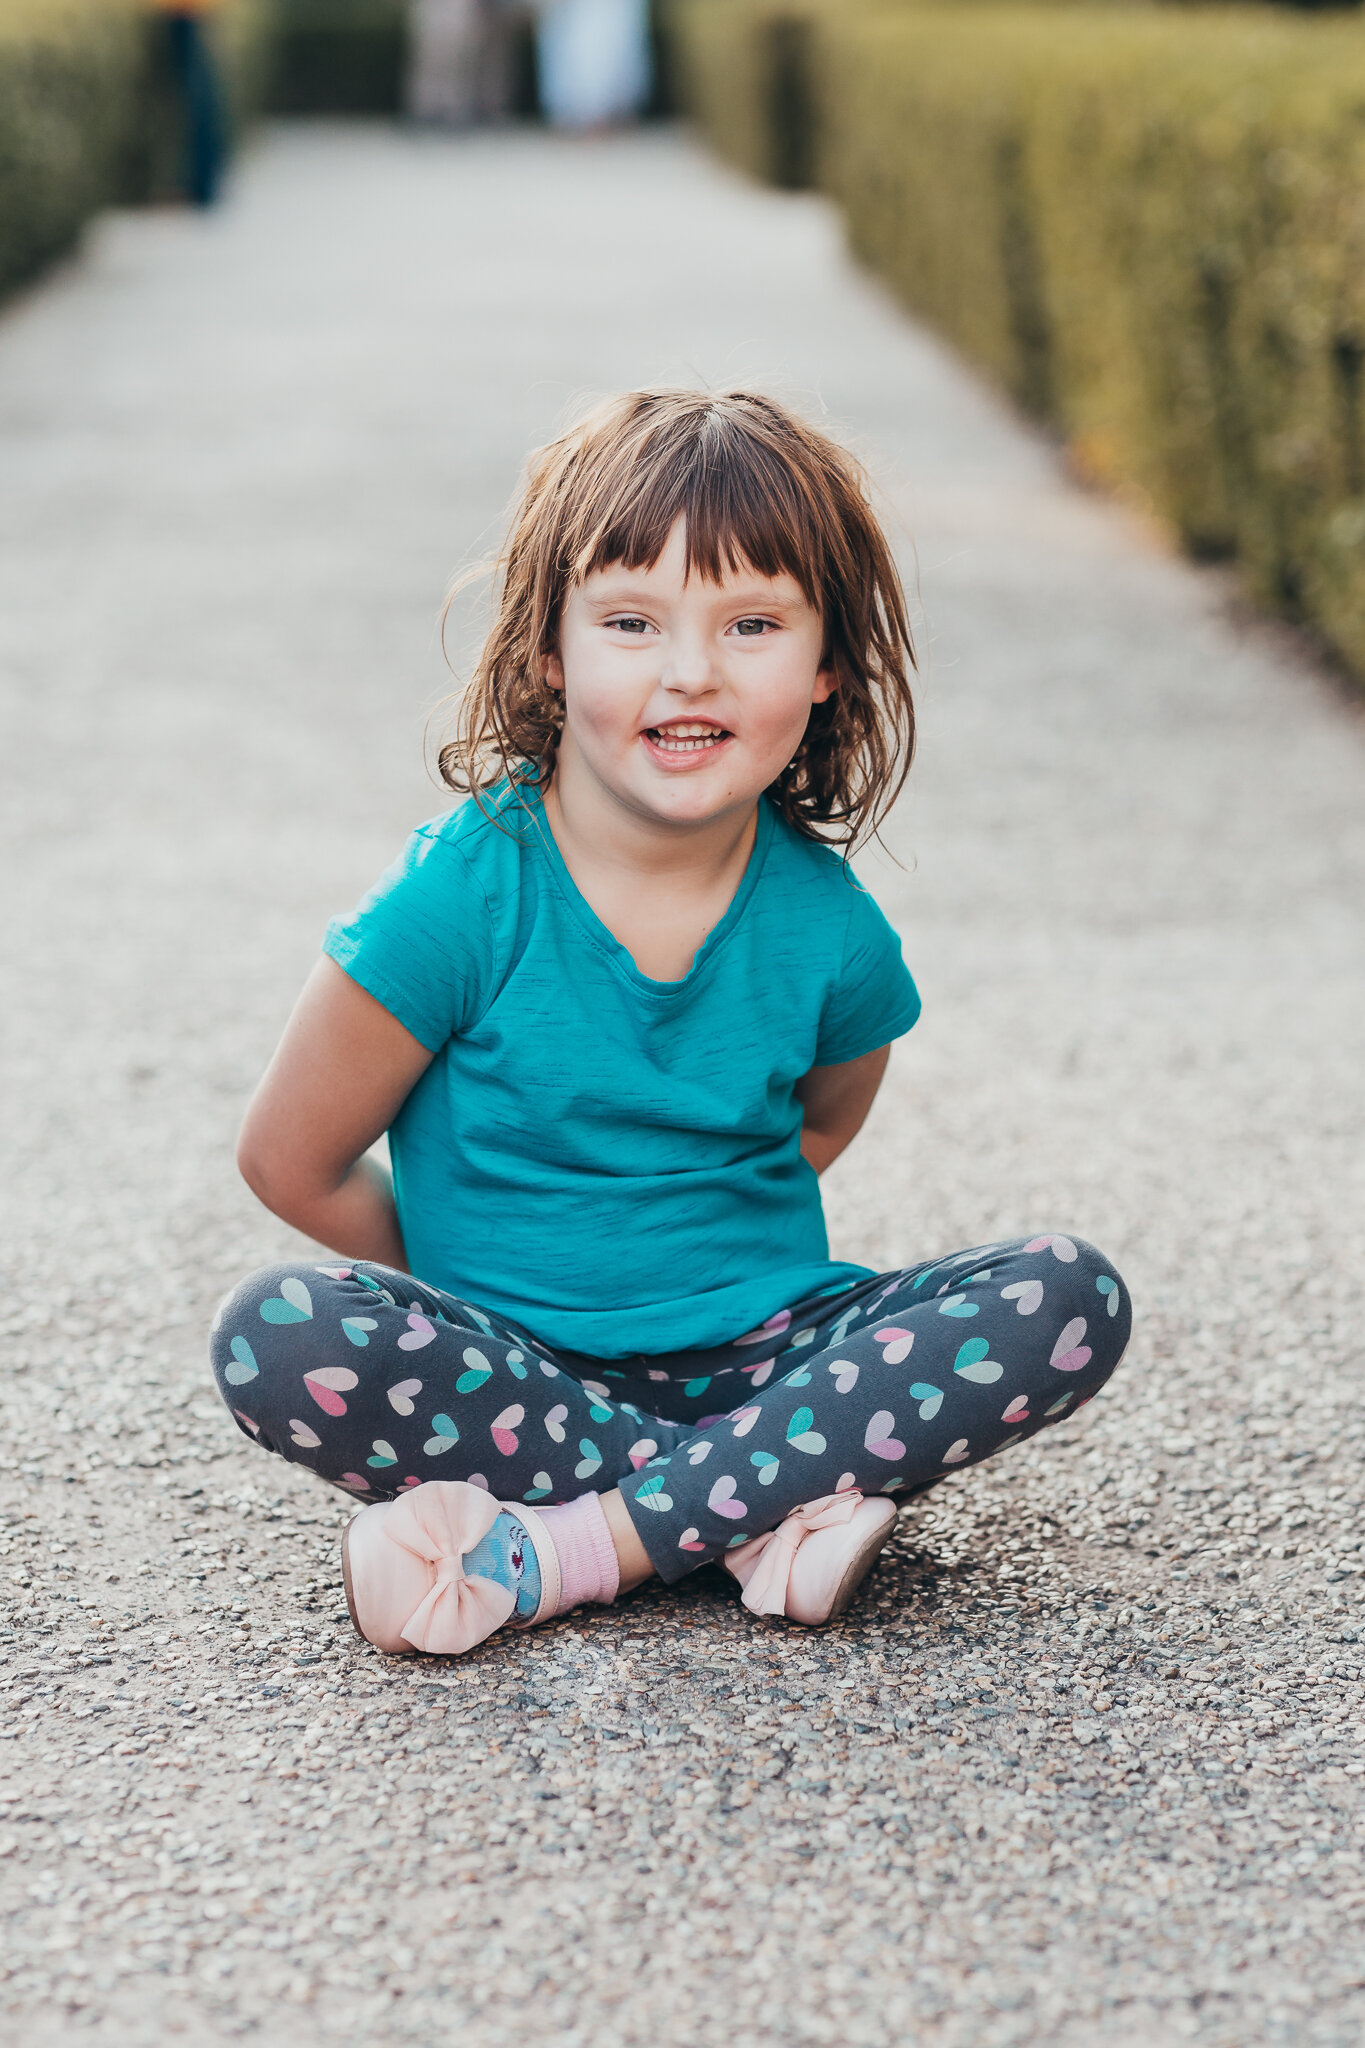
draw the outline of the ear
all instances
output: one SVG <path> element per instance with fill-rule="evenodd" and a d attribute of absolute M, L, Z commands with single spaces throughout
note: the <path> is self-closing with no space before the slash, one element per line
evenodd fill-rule
<path fill-rule="evenodd" d="M 542 658 L 542 672 L 545 683 L 553 691 L 562 695 L 565 687 L 565 681 L 562 660 L 557 649 L 545 654 Z"/>
<path fill-rule="evenodd" d="M 831 664 L 823 666 L 818 670 L 812 695 L 812 704 L 820 704 L 826 702 L 839 688 L 839 679 L 836 668 Z"/>

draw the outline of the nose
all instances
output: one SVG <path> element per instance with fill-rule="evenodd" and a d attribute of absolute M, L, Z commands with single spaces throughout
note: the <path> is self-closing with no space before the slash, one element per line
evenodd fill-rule
<path fill-rule="evenodd" d="M 665 690 L 690 702 L 714 693 L 719 683 L 713 660 L 708 636 L 702 632 L 685 627 L 668 634 L 659 682 Z"/>

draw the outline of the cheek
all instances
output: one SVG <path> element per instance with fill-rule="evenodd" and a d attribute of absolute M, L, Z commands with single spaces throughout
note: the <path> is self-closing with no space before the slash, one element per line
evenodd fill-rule
<path fill-rule="evenodd" d="M 809 718 L 812 704 L 810 677 L 803 668 L 798 675 L 779 678 L 753 702 L 749 729 L 752 742 L 762 751 L 789 758 L 799 745 Z"/>
<path fill-rule="evenodd" d="M 581 684 L 566 690 L 566 721 L 583 741 L 596 746 L 607 746 L 635 736 L 636 726 L 633 706 L 608 689 Z"/>

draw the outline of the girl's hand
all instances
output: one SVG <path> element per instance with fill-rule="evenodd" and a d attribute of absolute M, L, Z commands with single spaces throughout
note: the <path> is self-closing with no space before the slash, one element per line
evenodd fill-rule
<path fill-rule="evenodd" d="M 406 1270 L 407 1264 L 388 1171 L 364 1154 L 389 1126 L 434 1055 L 328 957 L 322 957 L 309 977 L 273 1058 L 247 1110 L 238 1143 L 237 1162 L 244 1179 L 268 1209 L 331 1250 Z"/>
<path fill-rule="evenodd" d="M 839 1156 L 861 1129 L 885 1073 L 890 1051 L 889 1046 L 874 1050 L 855 1060 L 811 1069 L 796 1086 L 796 1094 L 805 1111 L 801 1146 L 802 1155 L 819 1175 Z"/>

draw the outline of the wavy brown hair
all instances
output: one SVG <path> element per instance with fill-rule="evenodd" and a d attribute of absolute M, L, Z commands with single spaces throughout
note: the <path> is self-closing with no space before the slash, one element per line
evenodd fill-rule
<path fill-rule="evenodd" d="M 804 835 L 852 848 L 876 832 L 909 773 L 916 723 L 910 681 L 915 658 L 903 586 L 870 499 L 866 472 L 851 454 L 763 393 L 660 390 L 631 392 L 603 404 L 533 457 L 496 570 L 496 618 L 437 757 L 442 781 L 477 798 L 500 781 L 534 775 L 543 789 L 552 777 L 563 713 L 561 701 L 545 680 L 545 658 L 556 647 L 565 592 L 591 574 L 618 563 L 632 570 L 654 565 L 679 518 L 685 526 L 687 570 L 715 583 L 746 565 L 762 576 L 792 575 L 825 624 L 824 662 L 835 670 L 839 687 L 812 710 L 801 748 L 767 792 L 787 820 Z"/>

